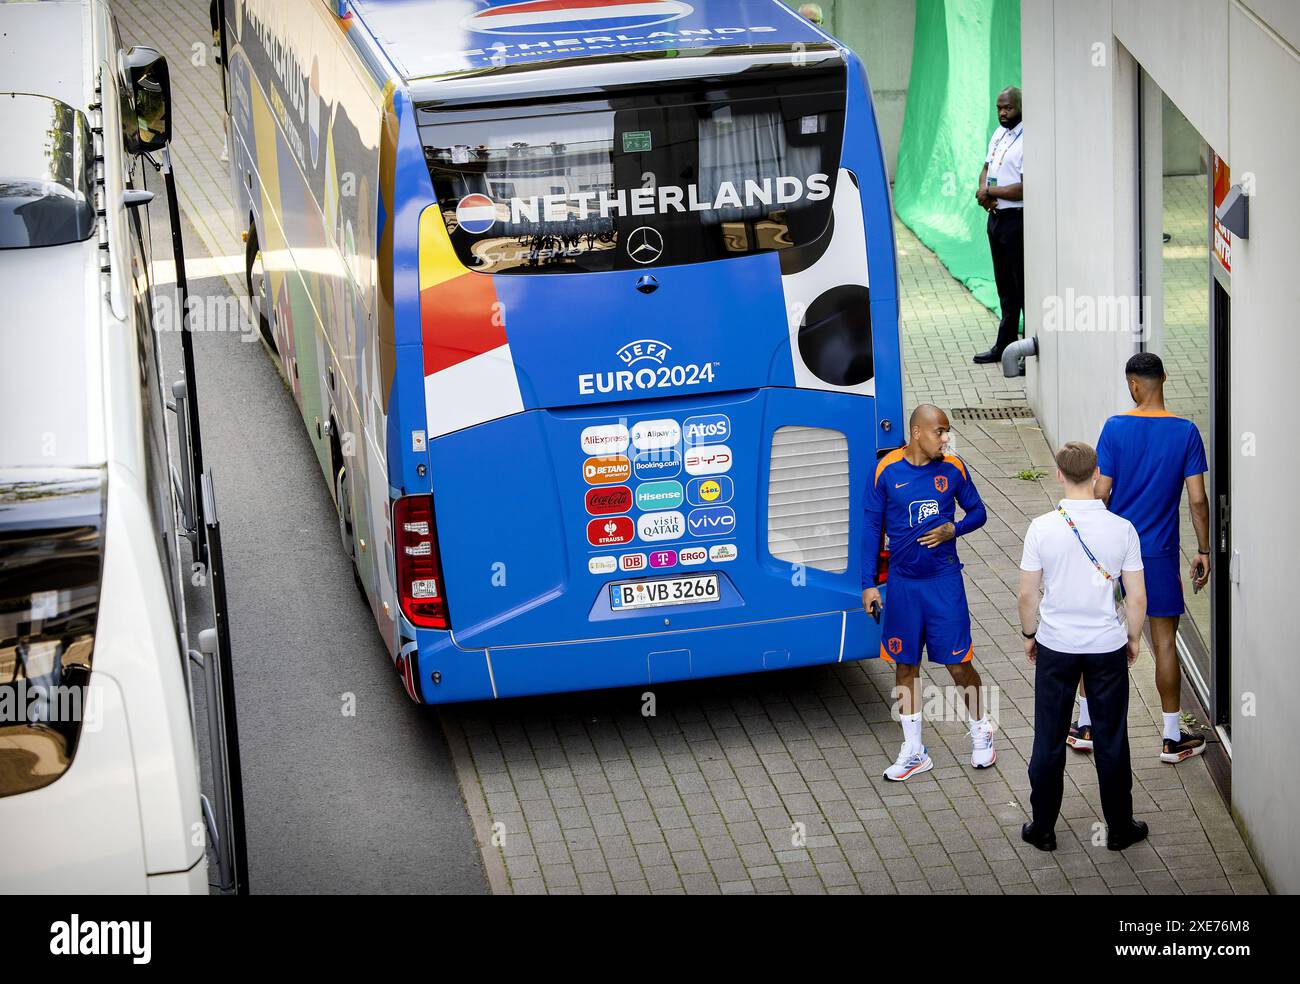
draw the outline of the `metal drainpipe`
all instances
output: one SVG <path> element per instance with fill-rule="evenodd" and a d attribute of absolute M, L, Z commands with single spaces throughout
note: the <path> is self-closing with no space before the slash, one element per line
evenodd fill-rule
<path fill-rule="evenodd" d="M 1017 341 L 1007 346 L 1002 354 L 1001 363 L 1004 377 L 1011 378 L 1021 375 L 1019 363 L 1022 358 L 1038 356 L 1038 344 L 1036 336 L 1031 336 Z"/>

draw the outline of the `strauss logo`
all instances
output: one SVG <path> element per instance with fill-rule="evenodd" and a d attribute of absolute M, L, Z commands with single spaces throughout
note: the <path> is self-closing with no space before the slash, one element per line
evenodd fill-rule
<path fill-rule="evenodd" d="M 603 528 L 606 534 L 612 536 L 617 532 L 619 528 L 618 524 L 611 520 L 606 522 Z"/>

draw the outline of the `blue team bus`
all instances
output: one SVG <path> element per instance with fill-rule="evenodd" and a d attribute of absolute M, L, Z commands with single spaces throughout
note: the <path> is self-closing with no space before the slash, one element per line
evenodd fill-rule
<path fill-rule="evenodd" d="M 336 501 L 341 539 L 410 697 L 431 703 L 660 682 L 877 656 L 880 633 L 860 603 L 862 517 L 859 498 L 882 450 L 903 444 L 897 278 L 888 186 L 865 70 L 854 54 L 776 0 L 224 0 L 222 13 L 233 186 L 247 234 L 247 284 L 266 344 L 293 393 Z"/>

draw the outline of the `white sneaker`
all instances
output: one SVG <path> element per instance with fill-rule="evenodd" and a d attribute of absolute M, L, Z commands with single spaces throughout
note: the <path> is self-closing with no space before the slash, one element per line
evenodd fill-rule
<path fill-rule="evenodd" d="M 972 750 L 971 763 L 974 768 L 979 769 L 988 768 L 996 762 L 996 752 L 994 748 L 992 730 L 990 723 L 986 720 L 971 723 L 970 736 L 972 740 Z"/>
<path fill-rule="evenodd" d="M 895 763 L 884 772 L 884 779 L 901 782 L 916 774 L 928 771 L 933 768 L 933 763 L 924 745 L 919 752 L 909 751 L 908 746 L 904 744 Z"/>

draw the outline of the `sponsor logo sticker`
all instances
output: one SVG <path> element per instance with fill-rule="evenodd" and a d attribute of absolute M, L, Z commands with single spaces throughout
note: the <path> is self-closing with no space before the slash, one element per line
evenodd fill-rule
<path fill-rule="evenodd" d="M 591 574 L 606 574 L 615 572 L 618 567 L 617 559 L 613 556 L 598 556 L 589 558 L 588 567 Z"/>
<path fill-rule="evenodd" d="M 717 507 L 708 507 L 692 510 L 687 520 L 687 526 L 691 536 L 700 537 L 731 535 L 735 532 L 736 520 L 734 510 L 727 505 Z"/>
<path fill-rule="evenodd" d="M 636 454 L 633 465 L 636 479 L 648 479 L 671 478 L 679 474 L 682 466 L 681 454 L 675 450 L 660 450 L 658 451 L 644 451 Z"/>
<path fill-rule="evenodd" d="M 618 562 L 619 569 L 622 571 L 640 571 L 645 569 L 647 565 L 647 555 L 644 553 L 629 553 L 620 555 Z"/>
<path fill-rule="evenodd" d="M 714 475 L 728 472 L 732 466 L 733 456 L 731 449 L 726 444 L 716 444 L 687 450 L 684 459 L 686 472 L 691 475 Z"/>
<path fill-rule="evenodd" d="M 731 424 L 728 416 L 721 414 L 688 417 L 684 423 L 685 442 L 688 447 L 702 444 L 723 443 L 729 439 L 731 431 Z"/>
<path fill-rule="evenodd" d="M 678 560 L 681 565 L 688 566 L 695 566 L 704 564 L 708 559 L 709 553 L 708 549 L 702 545 L 698 547 L 689 547 L 680 549 L 678 553 Z"/>
<path fill-rule="evenodd" d="M 710 547 L 708 554 L 710 562 L 719 563 L 734 561 L 738 555 L 738 551 L 736 545 L 732 544 L 715 544 Z"/>
<path fill-rule="evenodd" d="M 675 448 L 681 440 L 681 428 L 676 420 L 668 419 L 641 421 L 634 425 L 631 432 L 632 445 L 639 450 L 654 450 Z"/>
<path fill-rule="evenodd" d="M 630 517 L 623 516 L 618 517 L 598 518 L 590 520 L 587 526 L 587 536 L 589 543 L 595 546 L 605 546 L 622 544 L 631 541 L 635 535 L 636 529 Z"/>
<path fill-rule="evenodd" d="M 537 35 L 578 34 L 584 32 L 626 30 L 668 23 L 685 17 L 693 12 L 693 5 L 680 0 L 609 0 L 605 3 L 593 3 L 588 0 L 524 0 L 517 3 L 489 7 L 465 16 L 459 24 L 462 29 L 476 33 Z"/>
<path fill-rule="evenodd" d="M 589 455 L 597 456 L 617 454 L 627 450 L 629 443 L 629 432 L 626 426 L 619 424 L 588 426 L 581 432 L 580 441 L 583 452 Z"/>
<path fill-rule="evenodd" d="M 601 515 L 625 513 L 631 509 L 633 499 L 631 489 L 625 485 L 611 487 L 599 487 L 590 489 L 586 492 L 585 503 L 587 512 L 592 515 Z"/>
<path fill-rule="evenodd" d="M 651 568 L 664 568 L 673 566 L 677 563 L 678 553 L 674 550 L 658 550 L 649 554 L 649 563 Z"/>
<path fill-rule="evenodd" d="M 588 484 L 595 485 L 612 484 L 624 482 L 631 476 L 631 464 L 628 458 L 622 455 L 610 456 L 588 458 L 583 467 L 584 478 Z"/>
<path fill-rule="evenodd" d="M 713 478 L 696 478 L 688 482 L 686 492 L 688 504 L 697 506 L 718 505 L 730 502 L 734 494 L 734 485 L 731 479 L 725 476 L 721 476 Z"/>
<path fill-rule="evenodd" d="M 677 481 L 660 481 L 640 484 L 636 490 L 636 507 L 645 512 L 676 509 L 683 504 L 683 492 L 681 483 Z"/>
<path fill-rule="evenodd" d="M 685 531 L 685 519 L 680 512 L 673 511 L 643 514 L 638 520 L 637 533 L 640 539 L 649 542 L 682 538 Z"/>

